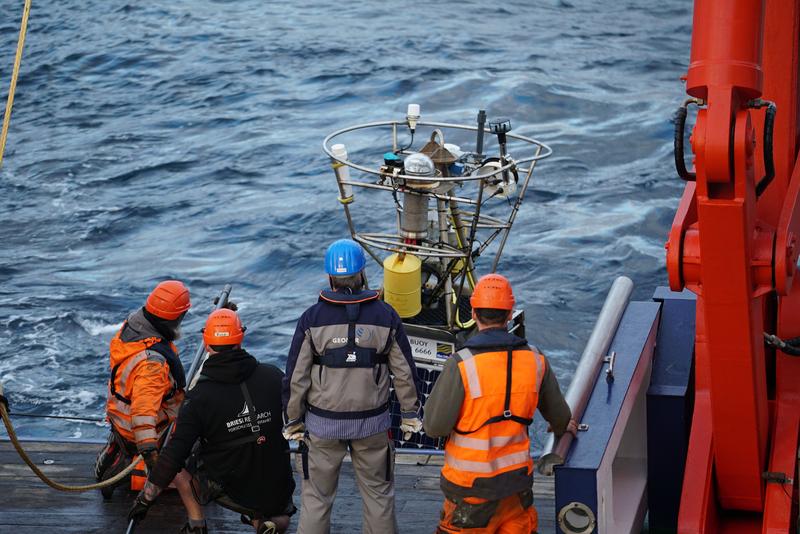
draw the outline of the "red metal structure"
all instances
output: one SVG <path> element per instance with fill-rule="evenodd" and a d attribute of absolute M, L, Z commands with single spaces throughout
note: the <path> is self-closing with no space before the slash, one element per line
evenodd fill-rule
<path fill-rule="evenodd" d="M 683 120 L 687 106 L 680 111 L 676 139 L 676 165 L 687 182 L 667 243 L 667 265 L 671 289 L 689 288 L 698 295 L 695 349 L 695 402 L 679 515 L 679 533 L 789 533 L 797 528 L 797 464 L 800 423 L 800 359 L 765 344 L 764 332 L 785 339 L 800 336 L 800 283 L 796 283 L 800 230 L 800 166 L 798 162 L 798 49 L 800 45 L 800 1 L 794 0 L 699 0 L 695 2 L 691 57 L 687 77 L 687 92 L 699 109 L 691 139 L 695 173 L 686 172 L 683 162 Z M 774 164 L 774 179 L 768 178 Z"/>

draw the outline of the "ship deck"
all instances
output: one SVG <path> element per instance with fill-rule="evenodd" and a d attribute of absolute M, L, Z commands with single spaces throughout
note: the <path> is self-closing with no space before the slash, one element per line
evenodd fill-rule
<path fill-rule="evenodd" d="M 38 479 L 22 461 L 9 441 L 0 441 L 0 532 L 27 534 L 54 531 L 61 533 L 94 533 L 125 532 L 127 525 L 125 518 L 135 494 L 117 489 L 111 502 L 104 502 L 98 491 L 79 493 L 64 493 L 50 489 Z M 442 498 L 438 483 L 441 458 L 398 454 L 395 485 L 397 516 L 401 531 L 409 533 L 433 532 L 438 519 Z M 23 446 L 39 467 L 56 481 L 68 484 L 91 484 L 95 456 L 101 444 L 28 441 Z M 361 531 L 361 500 L 353 477 L 352 466 L 345 462 L 332 515 L 332 533 L 352 533 Z M 176 492 L 170 491 L 164 494 L 135 531 L 139 533 L 176 533 L 183 524 L 185 515 Z M 535 485 L 535 503 L 539 512 L 539 533 L 546 534 L 556 532 L 554 521 L 554 490 L 552 478 L 537 477 Z M 212 504 L 206 507 L 209 531 L 215 533 L 254 532 L 240 522 L 238 514 Z M 301 478 L 296 472 L 298 488 L 295 494 L 295 505 L 300 506 L 299 490 Z M 299 515 L 295 515 L 289 532 L 295 532 Z"/>

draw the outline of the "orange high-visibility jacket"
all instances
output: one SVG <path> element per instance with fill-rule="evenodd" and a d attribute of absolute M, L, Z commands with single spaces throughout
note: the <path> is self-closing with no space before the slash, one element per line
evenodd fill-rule
<path fill-rule="evenodd" d="M 533 464 L 530 454 L 528 430 L 539 400 L 539 393 L 546 368 L 544 356 L 524 345 L 502 350 L 492 350 L 484 352 L 474 352 L 468 348 L 460 350 L 458 367 L 464 387 L 464 399 L 458 421 L 445 446 L 445 463 L 441 474 L 450 488 L 467 490 L 472 495 L 494 498 L 531 488 Z"/>
<path fill-rule="evenodd" d="M 157 446 L 161 435 L 176 417 L 184 395 L 183 390 L 178 389 L 165 357 L 151 347 L 163 340 L 142 315 L 141 310 L 133 313 L 112 340 L 110 346 L 110 359 L 111 375 L 107 405 L 107 418 L 126 441 L 135 442 L 140 452 Z M 123 341 L 122 335 L 128 326 L 136 333 L 131 340 Z M 177 348 L 170 342 L 170 347 L 177 356 Z"/>

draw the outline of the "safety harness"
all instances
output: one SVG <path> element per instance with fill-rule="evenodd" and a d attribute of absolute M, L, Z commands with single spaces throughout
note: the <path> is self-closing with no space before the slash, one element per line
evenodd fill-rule
<path fill-rule="evenodd" d="M 513 349 L 509 348 L 507 351 L 506 382 L 504 404 L 504 410 L 502 414 L 490 417 L 475 429 L 468 431 L 464 431 L 454 427 L 455 432 L 462 435 L 467 435 L 476 432 L 487 425 L 507 421 L 512 421 L 527 427 L 532 424 L 534 418 L 527 418 L 516 415 L 511 412 L 510 408 L 512 384 Z"/>
<path fill-rule="evenodd" d="M 380 353 L 374 348 L 366 348 L 356 345 L 356 324 L 360 311 L 360 303 L 346 303 L 345 307 L 348 320 L 348 334 L 346 346 L 326 349 L 323 354 L 314 354 L 312 363 L 332 368 L 369 368 L 383 364 L 388 364 L 388 352 L 391 346 L 391 336 L 389 336 L 387 344 Z"/>
<path fill-rule="evenodd" d="M 360 305 L 364 300 L 355 302 L 333 300 L 330 296 L 323 295 L 320 296 L 328 302 L 345 306 L 348 322 L 348 333 L 347 342 L 343 347 L 328 348 L 322 354 L 314 353 L 313 358 L 313 364 L 331 368 L 372 368 L 389 362 L 388 354 L 391 348 L 393 336 L 388 336 L 386 345 L 379 351 L 374 348 L 359 347 L 356 342 L 356 325 L 360 312 Z M 369 410 L 345 412 L 327 410 L 308 404 L 308 411 L 317 416 L 333 419 L 358 419 L 367 418 L 383 414 L 389 409 L 389 401 Z M 371 300 L 378 298 L 376 293 L 365 300 Z"/>
<path fill-rule="evenodd" d="M 171 399 L 176 394 L 177 390 L 182 388 L 179 377 L 183 375 L 183 370 L 181 365 L 180 373 L 174 371 L 174 360 L 180 361 L 175 353 L 167 342 L 162 340 L 152 345 L 148 346 L 145 350 L 153 350 L 165 358 L 170 368 L 170 372 L 175 380 L 175 383 L 170 391 L 163 399 L 165 401 Z M 132 401 L 118 392 L 116 389 L 116 375 L 120 367 L 129 363 L 127 359 L 113 366 L 110 381 L 110 391 L 113 396 L 125 404 L 130 405 Z"/>

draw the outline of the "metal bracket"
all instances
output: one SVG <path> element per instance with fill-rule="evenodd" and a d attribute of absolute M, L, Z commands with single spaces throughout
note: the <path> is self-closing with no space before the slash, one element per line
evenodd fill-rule
<path fill-rule="evenodd" d="M 762 474 L 762 478 L 768 483 L 789 484 L 793 484 L 793 479 L 782 472 L 771 472 L 767 471 Z"/>
<path fill-rule="evenodd" d="M 606 380 L 609 384 L 614 381 L 614 366 L 616 355 L 616 351 L 612 351 L 611 354 L 603 358 L 603 362 L 610 364 L 606 370 Z"/>
<path fill-rule="evenodd" d="M 577 425 L 577 430 L 580 431 L 588 431 L 589 429 L 589 425 L 585 423 L 581 423 Z"/>

